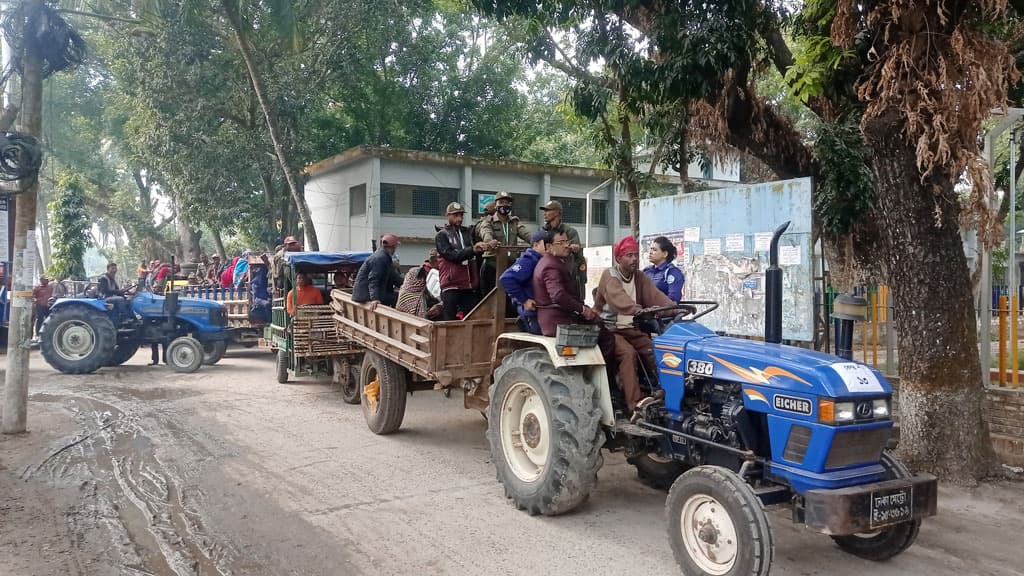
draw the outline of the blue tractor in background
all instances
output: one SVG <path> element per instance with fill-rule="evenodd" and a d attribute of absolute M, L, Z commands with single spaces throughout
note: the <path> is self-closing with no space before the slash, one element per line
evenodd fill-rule
<path fill-rule="evenodd" d="M 89 374 L 100 368 L 118 366 L 131 359 L 142 345 L 155 344 L 166 345 L 165 360 L 176 372 L 193 373 L 203 364 L 212 364 L 219 360 L 230 332 L 226 327 L 227 321 L 224 306 L 217 302 L 197 299 L 179 299 L 176 293 L 160 296 L 147 292 L 138 292 L 128 301 L 116 298 L 103 299 L 94 297 L 64 298 L 55 301 L 41 329 L 40 344 L 43 357 L 52 367 L 65 374 Z"/>
<path fill-rule="evenodd" d="M 514 506 L 531 514 L 557 515 L 569 511 L 587 500 L 603 461 L 601 448 L 623 452 L 644 482 L 669 490 L 666 506 L 669 539 L 677 562 L 686 576 L 761 576 L 769 573 L 773 557 L 773 537 L 765 507 L 787 507 L 793 521 L 830 536 L 842 550 L 875 562 L 895 557 L 914 543 L 923 518 L 937 513 L 937 480 L 933 475 L 912 473 L 887 450 L 893 428 L 891 387 L 880 373 L 865 365 L 839 357 L 782 344 L 782 274 L 778 264 L 778 243 L 785 225 L 775 231 L 766 278 L 766 329 L 764 342 L 723 336 L 695 322 L 718 307 L 714 302 L 692 301 L 641 311 L 633 321 L 653 335 L 661 392 L 640 403 L 631 418 L 623 418 L 623 396 L 596 345 L 596 326 L 560 326 L 557 339 L 511 332 L 498 335 L 493 363 L 496 367 L 489 390 L 488 437 L 497 474 Z"/>

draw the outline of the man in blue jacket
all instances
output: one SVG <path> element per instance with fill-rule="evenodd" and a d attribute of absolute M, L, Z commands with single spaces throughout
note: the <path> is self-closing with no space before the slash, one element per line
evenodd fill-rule
<path fill-rule="evenodd" d="M 538 321 L 532 280 L 535 267 L 547 251 L 551 238 L 551 233 L 543 228 L 532 233 L 531 238 L 532 247 L 527 249 L 510 268 L 504 271 L 499 280 L 507 294 L 516 302 L 519 315 L 519 325 L 521 330 L 534 334 L 541 335 L 541 329 Z"/>
<path fill-rule="evenodd" d="M 394 255 L 400 243 L 398 236 L 388 233 L 381 237 L 381 247 L 365 260 L 358 271 L 354 284 L 352 300 L 359 303 L 369 303 L 372 309 L 380 303 L 393 308 L 397 305 L 398 288 L 404 280 L 395 268 L 394 263 Z"/>

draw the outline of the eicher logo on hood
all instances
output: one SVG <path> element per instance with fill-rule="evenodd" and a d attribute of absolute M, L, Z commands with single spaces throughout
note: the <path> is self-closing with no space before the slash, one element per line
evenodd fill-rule
<path fill-rule="evenodd" d="M 777 410 L 810 416 L 813 413 L 812 404 L 809 400 L 790 396 L 780 395 L 774 395 L 773 400 L 774 406 Z"/>

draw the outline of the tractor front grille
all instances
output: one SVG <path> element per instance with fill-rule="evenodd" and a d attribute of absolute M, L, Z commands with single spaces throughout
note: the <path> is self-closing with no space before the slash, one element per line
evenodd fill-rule
<path fill-rule="evenodd" d="M 783 456 L 785 460 L 799 464 L 803 463 L 810 441 L 811 435 L 811 430 L 809 427 L 794 425 L 791 429 L 785 448 Z"/>
<path fill-rule="evenodd" d="M 858 430 L 838 430 L 834 436 L 825 465 L 826 469 L 840 468 L 854 465 L 878 462 L 890 436 L 891 428 L 887 427 Z"/>
<path fill-rule="evenodd" d="M 227 318 L 225 312 L 225 310 L 221 307 L 210 309 L 210 323 L 215 326 L 219 326 L 223 327 L 227 325 Z"/>

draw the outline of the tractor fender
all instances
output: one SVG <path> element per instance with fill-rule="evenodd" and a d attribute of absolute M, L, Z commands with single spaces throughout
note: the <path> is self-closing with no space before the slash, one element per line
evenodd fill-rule
<path fill-rule="evenodd" d="M 518 349 L 531 348 L 540 348 L 546 351 L 555 368 L 575 368 L 585 372 L 585 380 L 597 388 L 599 393 L 599 406 L 602 412 L 601 423 L 611 428 L 615 423 L 605 359 L 598 346 L 578 348 L 575 356 L 562 356 L 558 354 L 555 338 L 521 332 L 509 332 L 498 335 L 492 354 L 492 370 L 500 366 L 505 356 Z"/>
<path fill-rule="evenodd" d="M 54 304 L 50 307 L 50 312 L 61 309 L 78 306 L 82 306 L 92 308 L 107 315 L 110 311 L 107 306 L 107 302 L 103 299 L 75 298 L 62 298 L 56 300 Z"/>

